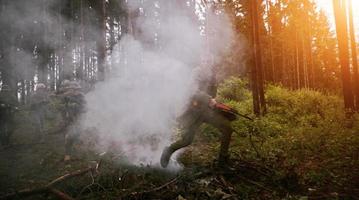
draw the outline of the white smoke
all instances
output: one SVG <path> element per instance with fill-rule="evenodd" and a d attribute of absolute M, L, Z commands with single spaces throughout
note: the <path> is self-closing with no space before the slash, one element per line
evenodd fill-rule
<path fill-rule="evenodd" d="M 209 77 L 209 66 L 199 68 L 204 52 L 209 52 L 214 64 L 220 60 L 221 55 L 225 54 L 229 47 L 232 39 L 232 33 L 231 24 L 224 14 L 218 15 L 211 13 L 207 14 L 211 23 L 211 28 L 218 33 L 206 38 L 200 34 L 199 21 L 192 16 L 188 16 L 183 10 L 165 0 L 160 0 L 155 4 L 138 4 L 134 1 L 129 1 L 131 11 L 138 10 L 139 6 L 146 6 L 140 8 L 146 13 L 159 13 L 154 15 L 142 14 L 136 21 L 136 29 L 141 31 L 140 38 L 135 38 L 131 35 L 125 35 L 115 47 L 109 58 L 111 62 L 111 74 L 106 81 L 96 85 L 96 89 L 86 95 L 88 111 L 83 118 L 83 127 L 96 127 L 102 147 L 107 148 L 114 145 L 120 149 L 120 153 L 131 163 L 136 165 L 143 164 L 158 165 L 161 153 L 164 147 L 170 144 L 176 122 L 176 118 L 184 109 L 190 97 L 197 88 L 196 77 L 201 73 Z M 159 40 L 154 40 L 153 45 L 149 47 L 148 41 L 155 36 Z M 206 41 L 210 44 L 210 52 L 207 48 Z"/>

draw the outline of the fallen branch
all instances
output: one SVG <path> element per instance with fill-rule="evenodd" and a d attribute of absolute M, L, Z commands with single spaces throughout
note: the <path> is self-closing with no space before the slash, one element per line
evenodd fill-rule
<path fill-rule="evenodd" d="M 93 168 L 95 167 L 89 167 L 87 168 L 82 170 L 78 170 L 74 172 L 67 174 L 64 175 L 55 179 L 45 186 L 47 188 L 51 187 L 56 184 L 58 184 L 58 183 L 70 178 L 82 175 L 95 169 Z"/>
<path fill-rule="evenodd" d="M 178 177 L 177 177 L 166 183 L 162 185 L 149 190 L 144 191 L 140 192 L 134 192 L 130 194 L 132 195 L 139 195 L 149 193 L 155 192 L 160 190 L 176 182 L 180 177 L 179 175 Z"/>
<path fill-rule="evenodd" d="M 49 188 L 49 191 L 55 195 L 62 200 L 75 200 L 75 199 L 65 193 L 62 193 L 64 192 L 58 190 L 54 188 Z"/>
<path fill-rule="evenodd" d="M 82 175 L 94 170 L 96 168 L 92 167 L 88 167 L 88 168 L 80 170 L 78 170 L 74 172 L 66 174 L 57 178 L 46 185 L 38 188 L 34 188 L 32 189 L 28 188 L 20 190 L 7 194 L 3 196 L 0 196 L 0 200 L 12 199 L 16 197 L 24 197 L 42 193 L 44 192 L 48 192 L 48 191 L 53 193 L 56 191 L 58 195 L 60 191 L 53 189 L 53 186 L 70 178 Z M 66 194 L 64 197 L 65 198 Z"/>
<path fill-rule="evenodd" d="M 238 176 L 240 175 L 236 176 L 243 180 L 262 189 L 270 192 L 275 192 L 271 189 L 266 187 L 259 183 L 246 178 L 242 176 Z"/>
<path fill-rule="evenodd" d="M 48 188 L 42 187 L 40 188 L 30 189 L 28 188 L 13 192 L 0 197 L 1 200 L 11 199 L 17 197 L 23 197 L 32 195 L 41 193 L 46 192 Z"/>

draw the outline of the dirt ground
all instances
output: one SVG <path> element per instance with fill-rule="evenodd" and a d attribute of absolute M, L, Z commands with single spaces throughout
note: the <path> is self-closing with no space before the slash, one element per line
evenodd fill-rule
<path fill-rule="evenodd" d="M 75 199 L 196 199 L 244 199 L 253 197 L 254 193 L 258 200 L 278 194 L 274 190 L 256 181 L 267 177 L 259 174 L 267 172 L 256 172 L 256 168 L 250 169 L 241 162 L 241 172 L 236 170 L 240 168 L 229 168 L 225 170 L 216 169 L 209 165 L 205 166 L 193 165 L 186 167 L 181 171 L 176 173 L 166 171 L 148 166 L 136 167 L 118 163 L 118 161 L 114 161 L 108 156 L 102 163 L 97 175 L 90 173 L 64 181 L 56 186 L 56 188 Z M 88 167 L 99 161 L 97 155 L 89 156 L 78 155 L 75 159 L 70 162 L 65 162 L 62 160 L 64 151 L 63 146 L 63 138 L 61 134 L 56 135 L 47 135 L 44 142 L 37 141 L 35 136 L 33 135 L 27 139 L 28 143 L 15 143 L 11 146 L 0 150 L 0 196 L 24 189 L 40 188 L 60 176 Z M 10 199 L 67 199 L 45 192 L 40 192 L 39 194 L 26 196 L 16 195 Z M 280 194 L 286 196 L 283 192 L 281 189 Z"/>
<path fill-rule="evenodd" d="M 48 134 L 42 142 L 37 134 L 28 126 L 17 130 L 14 134 L 13 138 L 11 147 L 0 147 L 0 199 L 182 199 L 300 199 L 302 195 L 297 195 L 301 190 L 296 182 L 291 183 L 291 176 L 284 180 L 273 180 L 274 172 L 264 167 L 238 160 L 232 160 L 232 164 L 224 168 L 217 168 L 214 162 L 210 161 L 202 163 L 192 159 L 186 163 L 186 156 L 192 157 L 192 147 L 188 148 L 182 159 L 184 164 L 184 169 L 177 172 L 171 172 L 151 166 L 135 166 L 127 165 L 110 155 L 101 156 L 93 153 L 78 151 L 73 160 L 69 162 L 63 162 L 64 148 L 64 138 L 62 133 Z M 98 169 L 60 182 L 53 187 L 61 192 L 61 194 L 55 194 L 46 190 L 24 195 L 14 194 L 23 189 L 29 189 L 40 188 L 59 177 L 87 168 L 96 165 L 100 167 Z M 15 195 L 6 198 L 3 196 L 11 193 Z"/>
<path fill-rule="evenodd" d="M 16 188 L 20 188 L 34 185 L 44 183 L 60 175 L 71 168 L 72 166 L 61 161 L 64 152 L 63 145 L 63 135 L 47 135 L 44 140 L 46 142 L 42 142 L 35 136 L 31 137 L 23 138 L 23 140 L 28 142 L 19 143 L 17 140 L 10 146 L 1 148 L 0 153 L 0 193 L 10 191 Z M 75 164 L 81 164 L 79 162 Z"/>

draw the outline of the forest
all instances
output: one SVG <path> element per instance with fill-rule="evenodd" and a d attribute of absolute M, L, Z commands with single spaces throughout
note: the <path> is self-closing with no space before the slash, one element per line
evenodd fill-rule
<path fill-rule="evenodd" d="M 174 199 L 178 200 L 207 199 L 281 199 L 285 200 L 328 199 L 359 199 L 359 72 L 358 68 L 359 32 L 359 1 L 354 0 L 43 0 L 0 0 L 0 199 Z"/>

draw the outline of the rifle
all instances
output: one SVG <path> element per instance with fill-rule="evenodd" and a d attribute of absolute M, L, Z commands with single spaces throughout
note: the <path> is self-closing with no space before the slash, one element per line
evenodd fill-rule
<path fill-rule="evenodd" d="M 222 103 L 217 102 L 214 106 L 214 109 L 222 114 L 228 119 L 231 121 L 235 121 L 233 120 L 237 119 L 237 116 L 247 119 L 251 121 L 253 121 L 255 120 L 251 118 L 246 115 L 242 114 L 241 114 L 236 110 L 235 109 L 228 106 Z"/>

